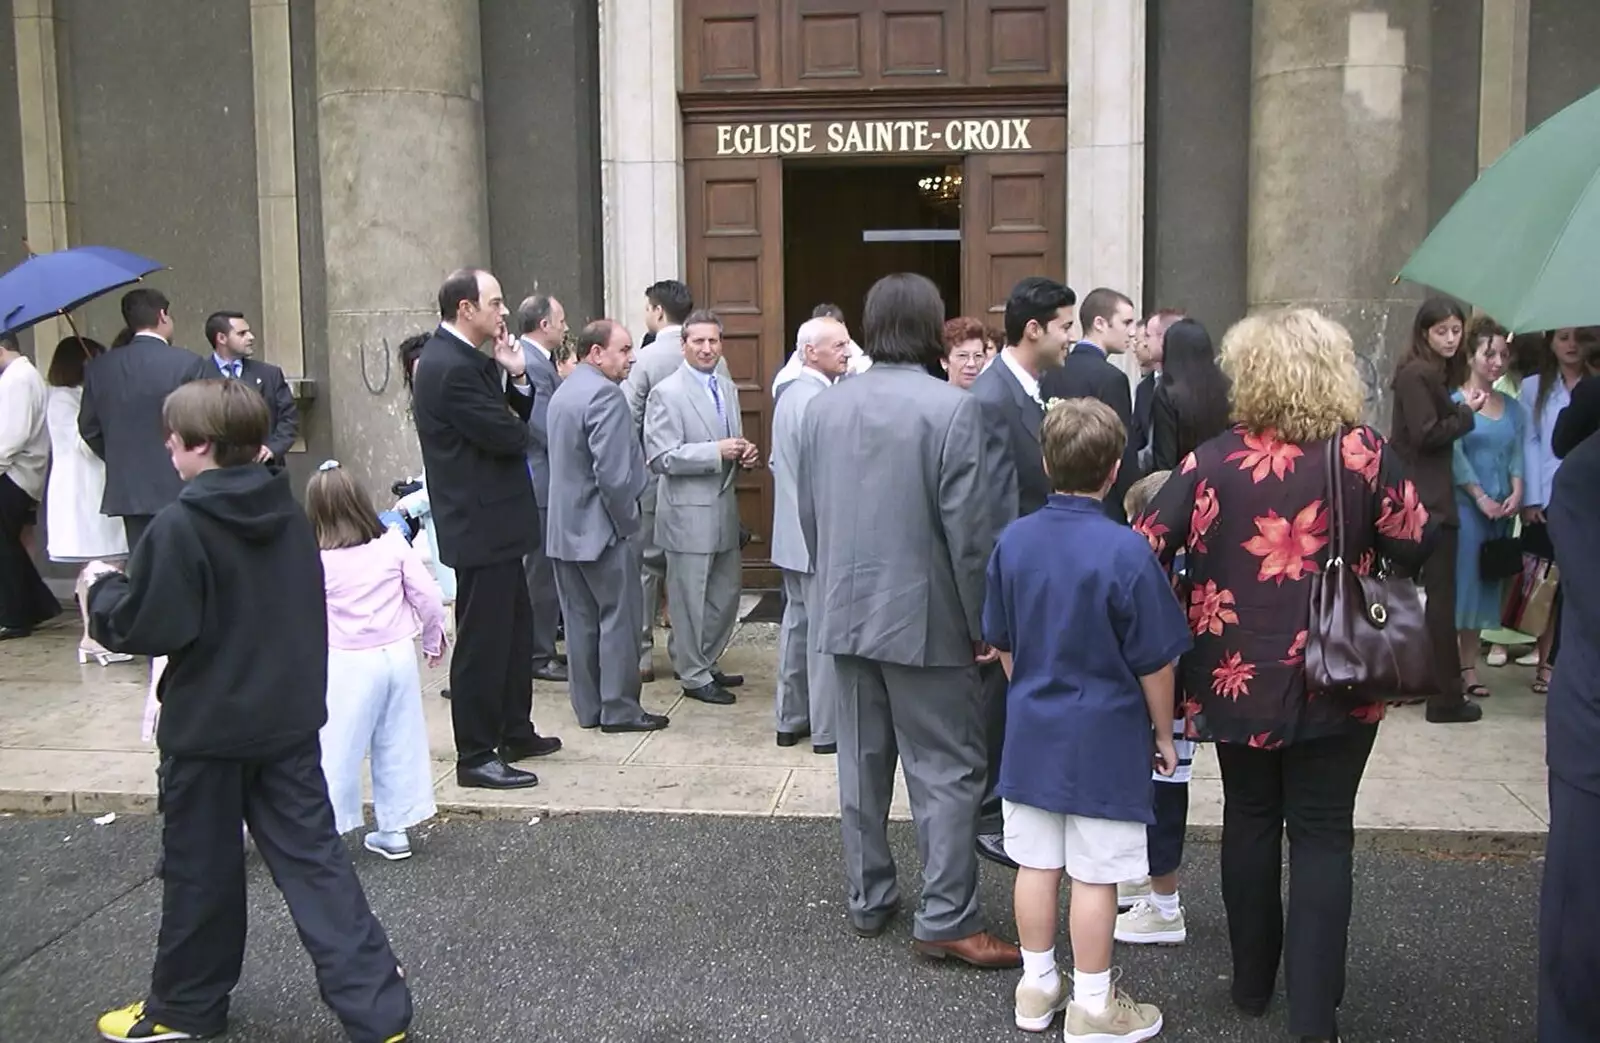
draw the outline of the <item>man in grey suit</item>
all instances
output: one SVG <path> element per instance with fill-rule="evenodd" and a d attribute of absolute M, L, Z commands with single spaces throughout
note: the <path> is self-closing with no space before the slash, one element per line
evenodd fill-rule
<path fill-rule="evenodd" d="M 553 682 L 567 682 L 569 673 L 557 655 L 557 629 L 560 613 L 553 568 L 547 550 L 550 495 L 550 473 L 547 418 L 550 400 L 561 381 L 553 360 L 553 353 L 562 343 L 568 330 L 562 303 L 550 296 L 537 293 L 521 301 L 516 317 L 533 396 L 532 410 L 528 423 L 530 436 L 527 456 L 538 513 L 538 538 L 535 547 L 523 560 L 532 614 L 533 678 Z"/>
<path fill-rule="evenodd" d="M 815 567 L 810 602 L 812 646 L 825 655 L 838 696 L 838 773 L 850 921 L 857 934 L 874 938 L 886 928 L 899 904 L 896 869 L 888 842 L 887 823 L 897 755 L 902 763 L 924 863 L 922 894 L 913 929 L 915 951 L 934 958 L 954 957 L 979 967 L 1020 967 L 1020 950 L 986 932 L 977 897 L 978 859 L 973 843 L 986 766 L 984 722 L 975 664 L 997 657 L 980 639 L 987 557 L 994 538 L 984 470 L 980 404 L 967 393 L 929 375 L 925 365 L 940 354 L 944 308 L 935 284 L 921 275 L 897 274 L 878 280 L 866 297 L 862 334 L 873 367 L 816 397 L 804 412 L 797 465 L 797 502 L 802 531 Z"/>
<path fill-rule="evenodd" d="M 638 571 L 639 496 L 645 483 L 644 464 L 620 382 L 626 377 L 633 360 L 632 337 L 622 325 L 602 318 L 584 327 L 575 349 L 580 362 L 550 398 L 547 419 L 550 484 L 548 543 L 566 627 L 570 697 L 580 726 L 610 732 L 653 731 L 667 726 L 668 718 L 644 711 L 640 704 L 640 681 L 636 668 L 639 602 Z"/>
<path fill-rule="evenodd" d="M 730 689 L 743 683 L 742 676 L 723 674 L 717 665 L 736 624 L 741 582 L 738 505 L 734 483 L 740 469 L 756 465 L 758 449 L 743 437 L 737 390 L 722 363 L 722 321 L 710 311 L 696 311 L 685 320 L 683 358 L 678 370 L 654 386 L 645 409 L 645 456 L 650 469 L 659 476 L 655 539 L 667 558 L 668 608 L 673 631 L 670 652 L 685 695 L 707 703 L 726 704 L 736 701 Z"/>
<path fill-rule="evenodd" d="M 798 330 L 795 354 L 802 359 L 802 369 L 775 406 L 772 424 L 772 451 L 769 465 L 775 482 L 771 561 L 783 570 L 784 609 L 778 644 L 779 674 L 775 697 L 776 745 L 788 748 L 809 735 L 815 753 L 835 754 L 836 697 L 826 683 L 820 654 L 812 649 L 809 634 L 807 604 L 812 576 L 811 559 L 800 528 L 795 481 L 802 418 L 810 402 L 845 373 L 849 363 L 849 334 L 843 323 L 829 317 L 813 317 Z"/>

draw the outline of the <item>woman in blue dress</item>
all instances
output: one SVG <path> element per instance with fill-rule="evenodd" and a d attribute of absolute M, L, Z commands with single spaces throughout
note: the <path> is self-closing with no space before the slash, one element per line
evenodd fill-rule
<path fill-rule="evenodd" d="M 1463 390 L 1477 388 L 1487 393 L 1485 404 L 1475 417 L 1473 428 L 1453 445 L 1453 468 L 1460 525 L 1456 572 L 1456 618 L 1465 691 L 1474 698 L 1484 698 L 1491 693 L 1476 677 L 1481 631 L 1500 627 L 1504 581 L 1484 581 L 1480 569 L 1480 549 L 1490 539 L 1511 535 L 1523 497 L 1523 411 L 1516 401 L 1493 387 L 1505 373 L 1510 359 L 1506 330 L 1487 317 L 1479 317 L 1469 327 L 1465 346 L 1469 353 L 1469 375 Z M 1462 390 L 1453 397 L 1463 400 Z"/>

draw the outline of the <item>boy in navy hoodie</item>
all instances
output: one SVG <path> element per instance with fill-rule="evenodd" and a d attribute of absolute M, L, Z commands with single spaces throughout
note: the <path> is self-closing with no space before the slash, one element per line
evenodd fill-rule
<path fill-rule="evenodd" d="M 170 658 L 159 687 L 159 808 L 163 816 L 163 913 L 148 998 L 100 1018 L 101 1037 L 115 1041 L 205 1039 L 226 1029 L 230 993 L 240 974 L 246 934 L 246 879 L 239 825 L 244 822 L 284 896 L 303 943 L 313 958 L 322 995 L 356 1043 L 403 1041 L 413 1012 L 409 992 L 384 931 L 372 912 L 337 833 L 321 768 L 318 732 L 325 721 L 326 617 L 319 550 L 307 518 L 293 499 L 288 478 L 256 462 L 270 423 L 265 404 L 254 390 L 234 381 L 213 379 L 186 384 L 166 398 L 162 415 L 173 465 L 187 483 L 176 501 L 154 517 L 123 573 L 92 564 L 88 592 L 91 633 L 110 650 Z M 246 622 L 252 618 L 272 621 L 271 636 Z"/>

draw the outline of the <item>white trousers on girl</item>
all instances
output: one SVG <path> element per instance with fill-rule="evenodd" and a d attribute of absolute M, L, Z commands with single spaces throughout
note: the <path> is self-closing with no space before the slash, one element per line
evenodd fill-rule
<path fill-rule="evenodd" d="M 421 686 L 414 643 L 410 638 L 366 650 L 328 649 L 328 719 L 320 733 L 323 769 L 340 835 L 363 825 L 362 763 L 370 751 L 373 800 L 378 829 L 386 832 L 404 830 L 436 814 L 432 783 L 432 768 L 422 705 Z"/>

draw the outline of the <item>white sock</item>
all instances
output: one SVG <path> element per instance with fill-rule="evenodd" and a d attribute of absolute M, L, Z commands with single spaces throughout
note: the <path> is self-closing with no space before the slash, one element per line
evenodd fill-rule
<path fill-rule="evenodd" d="M 1053 987 L 1059 978 L 1054 947 L 1042 952 L 1032 952 L 1025 949 L 1021 950 L 1023 965 L 1023 978 L 1024 982 L 1041 986 L 1047 990 Z"/>
<path fill-rule="evenodd" d="M 1102 972 L 1090 973 L 1074 969 L 1073 974 L 1073 1001 L 1092 1015 L 1099 1015 L 1105 1011 L 1108 1004 L 1111 987 L 1111 973 L 1109 969 Z"/>
<path fill-rule="evenodd" d="M 1180 910 L 1179 895 L 1176 891 L 1170 895 L 1166 895 L 1152 891 L 1150 898 L 1151 903 L 1163 918 L 1171 920 L 1176 917 Z"/>

